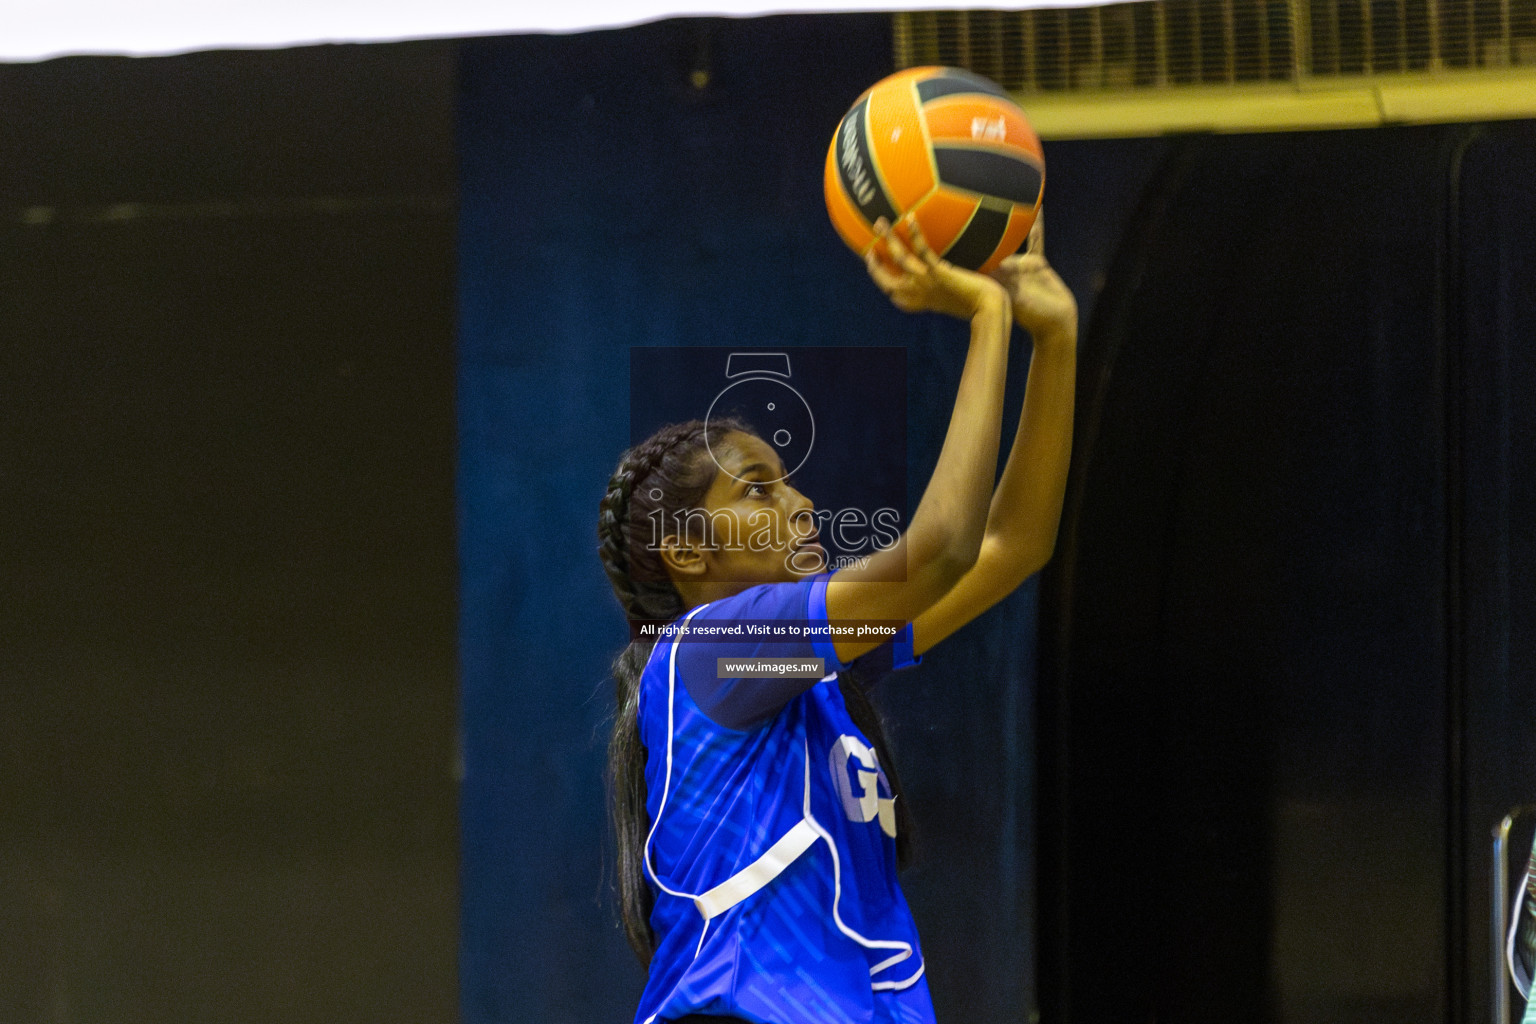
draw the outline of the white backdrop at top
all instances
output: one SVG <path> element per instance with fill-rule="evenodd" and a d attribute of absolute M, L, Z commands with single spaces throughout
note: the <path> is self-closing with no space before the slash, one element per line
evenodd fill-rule
<path fill-rule="evenodd" d="M 875 0 L 767 4 L 750 0 L 705 0 L 693 4 L 648 0 L 278 0 L 0 0 L 0 61 L 29 61 L 70 54 L 153 55 L 205 49 L 277 47 L 329 42 L 363 42 L 537 32 L 571 32 L 628 25 L 673 16 L 753 16 L 777 13 L 959 9 L 1023 9 L 1035 7 L 1087 6 L 1109 0 L 1027 0 L 1009 3 L 988 3 L 983 0 Z"/>

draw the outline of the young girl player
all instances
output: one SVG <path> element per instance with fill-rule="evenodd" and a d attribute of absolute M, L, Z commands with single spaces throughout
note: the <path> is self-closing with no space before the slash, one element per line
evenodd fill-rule
<path fill-rule="evenodd" d="M 790 485 L 775 450 L 738 420 L 693 421 L 665 428 L 624 454 L 601 503 L 599 530 L 602 563 L 630 623 L 631 643 L 614 663 L 618 710 L 609 757 L 622 912 L 629 940 L 650 969 L 635 1023 L 737 1021 L 777 1024 L 933 1022 L 919 939 L 895 874 L 905 848 L 904 808 L 880 723 L 864 691 L 881 676 L 906 665 L 1006 595 L 1045 564 L 1054 546 L 1069 457 L 1075 373 L 1076 305 L 1045 260 L 1038 221 L 1025 253 L 1007 260 L 993 278 L 957 268 L 934 255 L 912 223 L 881 224 L 869 275 L 901 310 L 941 312 L 970 321 L 970 344 L 948 430 L 934 472 L 904 535 L 862 565 L 827 574 L 811 501 Z M 994 492 L 1011 321 L 1031 331 L 1035 344 L 1018 431 Z M 820 678 L 730 674 L 719 659 L 820 658 Z M 776 621 L 810 630 L 811 637 L 783 644 L 727 627 Z M 824 632 L 829 623 L 905 623 L 893 641 Z"/>

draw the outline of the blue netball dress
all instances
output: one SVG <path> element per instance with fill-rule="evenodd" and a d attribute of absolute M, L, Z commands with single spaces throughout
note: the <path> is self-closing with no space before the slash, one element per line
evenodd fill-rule
<path fill-rule="evenodd" d="M 659 640 L 641 677 L 639 723 L 647 757 L 647 808 L 652 825 L 644 849 L 644 870 L 656 896 L 651 921 L 658 944 L 635 1024 L 655 1024 L 695 1013 L 736 1017 L 768 1024 L 933 1024 L 934 1016 L 916 929 L 896 876 L 894 798 L 871 742 L 851 721 L 839 691 L 837 672 L 846 670 L 825 636 L 783 645 L 740 636 L 690 641 L 687 630 L 771 620 L 826 626 L 825 575 L 798 582 L 760 585 L 694 609 L 679 622 L 679 639 Z M 755 679 L 717 680 L 718 657 L 822 657 L 827 675 L 797 693 L 763 721 L 739 728 L 722 724 L 703 710 L 694 695 L 708 693 L 711 708 L 729 705 L 732 694 L 774 684 Z M 910 625 L 885 654 L 892 669 L 912 665 Z"/>

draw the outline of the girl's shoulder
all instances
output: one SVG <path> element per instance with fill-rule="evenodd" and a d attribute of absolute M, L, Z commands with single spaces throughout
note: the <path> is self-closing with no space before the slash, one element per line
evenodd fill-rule
<path fill-rule="evenodd" d="M 729 596 L 712 601 L 699 612 L 698 619 L 799 619 L 825 617 L 825 588 L 829 573 L 800 580 L 755 584 Z"/>

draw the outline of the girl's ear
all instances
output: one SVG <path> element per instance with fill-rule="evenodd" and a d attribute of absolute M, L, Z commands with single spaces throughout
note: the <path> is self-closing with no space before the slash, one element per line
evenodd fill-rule
<path fill-rule="evenodd" d="M 662 538 L 659 552 L 663 563 L 670 572 L 682 577 L 693 578 L 703 575 L 707 568 L 704 553 L 695 542 L 683 539 L 672 533 Z"/>

